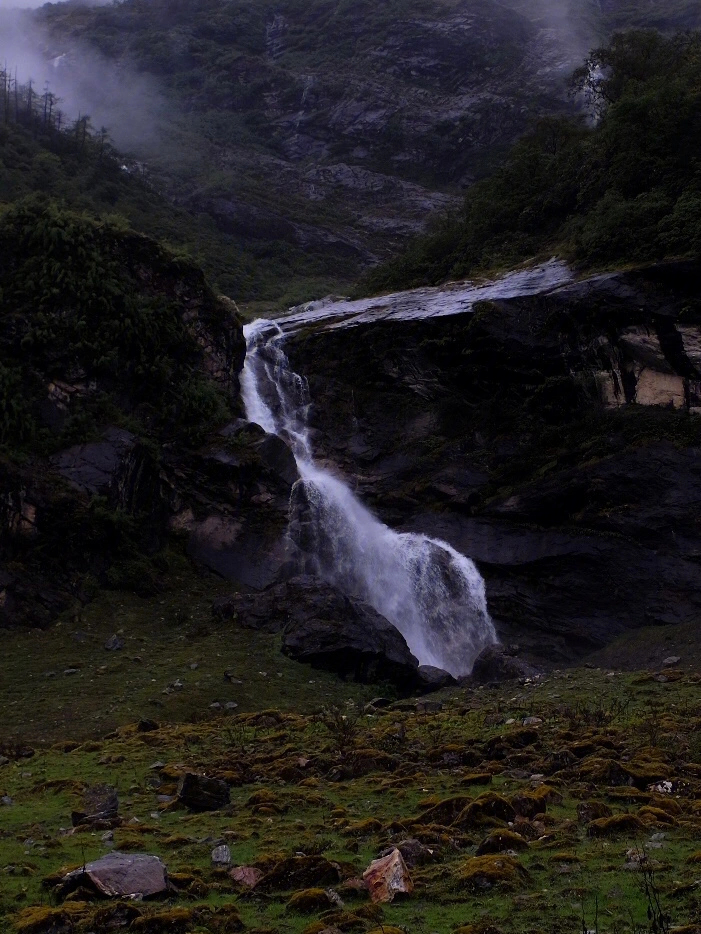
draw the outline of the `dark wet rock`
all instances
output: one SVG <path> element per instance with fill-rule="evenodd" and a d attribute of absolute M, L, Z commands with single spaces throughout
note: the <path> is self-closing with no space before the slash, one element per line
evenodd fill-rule
<path fill-rule="evenodd" d="M 499 682 L 534 677 L 537 673 L 535 668 L 522 660 L 508 647 L 493 645 L 483 650 L 474 663 L 471 679 L 478 683 Z"/>
<path fill-rule="evenodd" d="M 135 436 L 129 432 L 118 428 L 110 428 L 105 433 L 101 441 L 73 447 L 54 456 L 52 463 L 61 475 L 81 490 L 97 494 L 107 494 L 118 480 L 119 474 L 137 444 Z"/>
<path fill-rule="evenodd" d="M 442 669 L 433 666 L 425 665 L 418 666 L 418 690 L 427 693 L 439 690 L 443 688 L 451 686 L 457 683 L 456 679 L 448 672 Z"/>
<path fill-rule="evenodd" d="M 167 894 L 169 888 L 166 866 L 158 857 L 144 854 L 128 854 L 115 851 L 95 861 L 89 862 L 82 868 L 68 874 L 64 877 L 60 887 L 60 897 L 64 898 L 78 888 L 85 888 L 103 896 L 121 898 L 148 898 Z"/>
<path fill-rule="evenodd" d="M 290 658 L 336 672 L 342 676 L 366 683 L 390 681 L 402 687 L 412 687 L 416 682 L 417 662 L 399 631 L 387 620 L 366 604 L 349 598 L 317 579 L 304 577 L 294 579 L 281 586 L 287 608 L 287 620 L 283 634 L 282 651 Z"/>
<path fill-rule="evenodd" d="M 96 785 L 89 788 L 84 792 L 81 811 L 72 811 L 71 819 L 74 827 L 86 825 L 101 829 L 116 826 L 120 823 L 118 815 L 119 803 L 117 791 L 114 787 L 107 785 Z"/>
<path fill-rule="evenodd" d="M 235 620 L 237 624 L 264 631 L 283 633 L 282 651 L 290 657 L 362 682 L 391 681 L 403 687 L 416 685 L 418 663 L 411 654 L 403 637 L 395 627 L 366 604 L 349 598 L 317 578 L 296 577 L 260 594 L 237 594 L 218 600 L 213 607 L 214 616 Z"/>
<path fill-rule="evenodd" d="M 137 722 L 137 730 L 140 732 L 152 732 L 159 729 L 159 724 L 155 721 L 151 719 L 147 718 L 143 718 Z"/>
<path fill-rule="evenodd" d="M 207 811 L 218 810 L 230 804 L 230 793 L 228 784 L 221 780 L 190 772 L 186 772 L 179 780 L 177 792 L 178 801 L 193 811 Z"/>
<path fill-rule="evenodd" d="M 112 634 L 106 641 L 103 646 L 106 651 L 118 651 L 124 648 L 124 641 L 116 634 Z"/>
<path fill-rule="evenodd" d="M 597 276 L 538 295 L 484 303 L 476 313 L 409 321 L 381 321 L 343 329 L 292 334 L 285 345 L 293 367 L 309 377 L 318 450 L 335 461 L 384 520 L 402 529 L 441 538 L 474 559 L 485 579 L 489 609 L 502 642 L 519 641 L 523 660 L 574 660 L 639 626 L 694 623 L 701 607 L 699 575 L 701 536 L 696 518 L 701 500 L 701 437 L 689 415 L 701 412 L 701 327 L 688 310 L 697 290 L 699 266 L 690 261 Z M 643 664 L 660 665 L 660 655 L 652 647 Z M 354 452 L 359 433 L 365 446 L 362 458 Z M 464 470 L 464 496 L 456 480 Z"/>

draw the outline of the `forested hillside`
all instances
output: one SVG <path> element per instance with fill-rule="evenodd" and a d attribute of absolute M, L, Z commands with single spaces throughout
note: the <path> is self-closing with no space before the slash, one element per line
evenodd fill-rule
<path fill-rule="evenodd" d="M 500 169 L 468 190 L 462 210 L 444 220 L 432 235 L 417 239 L 404 255 L 371 273 L 365 286 L 370 291 L 435 283 L 501 266 L 508 266 L 535 255 L 557 252 L 584 267 L 612 267 L 627 263 L 697 255 L 701 246 L 701 178 L 699 174 L 697 142 L 701 131 L 701 34 L 689 33 L 666 39 L 651 30 L 616 35 L 611 44 L 596 51 L 575 75 L 575 82 L 590 102 L 597 119 L 596 126 L 581 119 L 546 119 L 518 143 Z"/>
<path fill-rule="evenodd" d="M 95 55 L 118 68 L 116 83 L 127 95 L 119 116 L 108 115 L 109 128 L 119 140 L 125 122 L 139 126 L 144 138 L 139 157 L 147 159 L 150 183 L 193 218 L 194 231 L 181 219 L 180 240 L 196 243 L 222 290 L 240 299 L 284 304 L 349 286 L 363 269 L 391 256 L 433 216 L 459 204 L 464 189 L 496 168 L 512 144 L 541 116 L 570 112 L 582 103 L 568 96 L 568 78 L 590 47 L 618 28 L 652 25 L 668 31 L 700 25 L 699 4 L 552 3 L 398 0 L 385 4 L 250 0 L 235 4 L 221 0 L 199 0 L 195 3 L 127 0 L 121 4 L 93 7 L 68 3 L 48 5 L 31 16 L 44 56 L 58 63 L 52 74 L 57 83 L 80 74 Z M 88 80 L 80 82 L 84 111 L 101 123 L 100 81 Z M 155 81 L 158 103 L 138 90 L 137 77 Z M 137 210 L 126 208 L 131 220 L 141 225 Z"/>

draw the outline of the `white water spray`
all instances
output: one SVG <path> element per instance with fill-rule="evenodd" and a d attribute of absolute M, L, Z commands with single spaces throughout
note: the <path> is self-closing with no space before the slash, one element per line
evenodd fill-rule
<path fill-rule="evenodd" d="M 441 668 L 457 676 L 469 673 L 478 654 L 487 646 L 498 641 L 487 610 L 484 583 L 473 562 L 446 543 L 420 534 L 394 532 L 370 513 L 343 482 L 314 462 L 307 423 L 309 400 L 306 381 L 291 371 L 282 348 L 283 332 L 274 321 L 258 320 L 244 327 L 247 344 L 247 356 L 241 380 L 243 398 L 248 419 L 285 439 L 293 449 L 301 479 L 292 491 L 290 537 L 301 548 L 311 571 L 350 596 L 362 599 L 397 627 L 420 663 Z"/>

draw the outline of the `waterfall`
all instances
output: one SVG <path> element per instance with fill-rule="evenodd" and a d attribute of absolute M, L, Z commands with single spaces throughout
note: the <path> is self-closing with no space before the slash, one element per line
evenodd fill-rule
<path fill-rule="evenodd" d="M 309 396 L 306 380 L 291 371 L 282 347 L 284 334 L 274 321 L 258 320 L 245 326 L 247 353 L 241 380 L 242 393 L 248 419 L 283 438 L 293 450 L 300 476 L 292 494 L 290 508 L 290 538 L 298 547 L 308 570 L 349 595 L 363 600 L 396 626 L 421 664 L 435 666 L 458 676 L 469 673 L 477 656 L 485 647 L 498 641 L 487 610 L 484 582 L 472 561 L 444 542 L 420 534 L 395 532 L 381 522 L 358 500 L 345 483 L 314 461 L 308 424 Z"/>

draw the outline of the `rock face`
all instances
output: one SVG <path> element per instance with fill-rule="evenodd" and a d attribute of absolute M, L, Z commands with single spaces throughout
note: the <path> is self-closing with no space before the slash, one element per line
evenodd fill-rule
<path fill-rule="evenodd" d="M 546 294 L 479 303 L 474 313 L 423 320 L 376 322 L 340 330 L 322 327 L 288 336 L 286 347 L 293 368 L 309 377 L 313 426 L 319 455 L 333 460 L 355 480 L 359 494 L 391 525 L 444 539 L 476 562 L 486 580 L 488 604 L 502 642 L 518 641 L 527 659 L 572 660 L 635 626 L 696 620 L 701 604 L 699 507 L 701 503 L 701 419 L 696 415 L 701 374 L 701 321 L 696 294 L 700 269 L 692 263 L 673 263 L 570 283 Z"/>
<path fill-rule="evenodd" d="M 368 605 L 348 598 L 332 587 L 315 578 L 305 576 L 293 578 L 259 595 L 235 595 L 215 604 L 214 613 L 221 617 L 235 619 L 239 625 L 283 634 L 282 651 L 293 659 L 336 672 L 343 677 L 366 683 L 390 681 L 403 688 L 410 688 L 419 683 L 418 664 L 398 630 Z"/>

